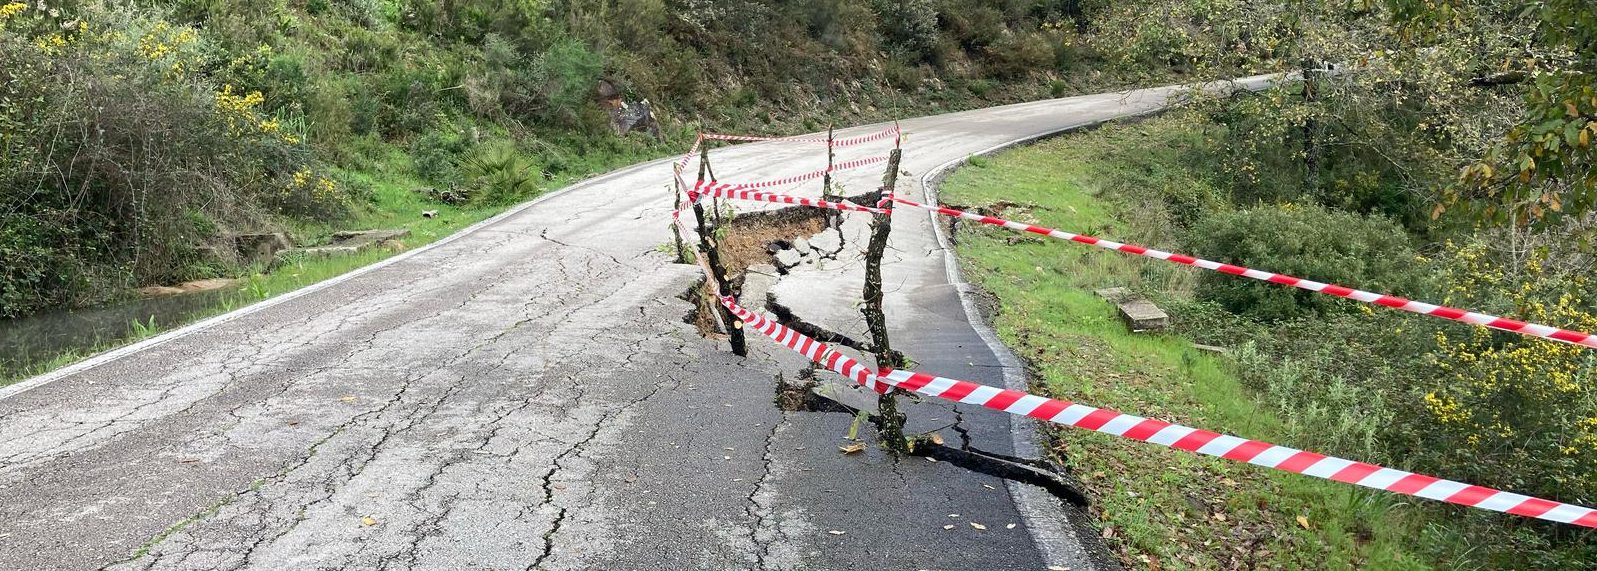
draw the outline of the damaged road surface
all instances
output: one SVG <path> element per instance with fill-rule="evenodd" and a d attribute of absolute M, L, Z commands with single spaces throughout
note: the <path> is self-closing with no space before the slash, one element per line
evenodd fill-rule
<path fill-rule="evenodd" d="M 852 418 L 838 413 L 781 411 L 773 403 L 774 376 L 801 365 L 766 340 L 752 338 L 750 358 L 737 358 L 681 320 L 691 305 L 677 297 L 699 272 L 654 250 L 669 239 L 669 164 L 658 160 L 576 185 L 428 248 L 0 391 L 0 569 L 921 569 L 1088 569 L 1095 565 L 1074 542 L 1059 499 L 1040 489 L 917 456 L 894 463 L 874 449 L 847 456 L 837 451 Z M 1006 369 L 967 321 L 930 237 L 894 220 L 900 265 L 887 267 L 889 316 L 901 347 L 927 371 L 1002 386 Z M 907 182 L 947 161 L 1003 143 L 1161 106 L 1175 87 L 1033 103 L 905 121 Z M 1015 446 L 1033 431 L 1001 415 L 925 403 L 910 408 L 912 425 L 998 454 L 1034 455 Z M 716 172 L 752 181 L 824 166 L 824 153 L 803 144 L 757 144 L 714 150 Z M 843 180 L 849 189 L 871 189 L 881 173 L 862 168 Z M 818 294 L 857 297 L 858 283 Z"/>

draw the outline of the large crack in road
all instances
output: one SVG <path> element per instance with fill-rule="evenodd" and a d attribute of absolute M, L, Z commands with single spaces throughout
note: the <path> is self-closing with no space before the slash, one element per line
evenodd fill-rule
<path fill-rule="evenodd" d="M 1038 542 L 1002 480 L 918 457 L 894 461 L 875 451 L 846 456 L 836 452 L 848 415 L 778 410 L 772 402 L 774 374 L 801 369 L 803 359 L 754 338 L 749 359 L 734 357 L 681 320 L 690 305 L 675 296 L 696 279 L 696 268 L 673 264 L 655 248 L 668 241 L 669 165 L 660 160 L 576 185 L 460 236 L 299 294 L 289 295 L 83 366 L 0 390 L 0 569 L 847 569 L 868 565 L 890 569 L 1089 568 L 1094 562 Z M 889 318 L 936 331 L 906 331 L 894 344 L 940 373 L 1000 385 L 1002 366 L 949 304 L 940 251 L 914 226 L 895 223 Z M 1042 102 L 911 120 L 903 168 L 917 175 L 943 162 L 1004 142 L 1159 107 L 1172 88 Z M 826 160 L 813 146 L 761 143 L 715 150 L 717 173 L 751 181 L 811 170 Z M 925 404 L 912 408 L 912 422 L 935 428 L 952 424 L 973 446 L 1003 454 L 1013 452 L 1009 418 Z M 877 174 L 861 168 L 837 176 L 846 188 L 873 188 Z M 858 285 L 813 294 L 851 302 Z M 881 151 L 863 147 L 839 151 L 839 161 Z"/>

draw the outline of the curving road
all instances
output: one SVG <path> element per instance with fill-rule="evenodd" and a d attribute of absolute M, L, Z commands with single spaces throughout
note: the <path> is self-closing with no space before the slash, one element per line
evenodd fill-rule
<path fill-rule="evenodd" d="M 655 248 L 668 240 L 669 166 L 658 160 L 574 185 L 428 247 L 337 279 L 113 352 L 56 373 L 0 389 L 0 569 L 530 569 L 1033 569 L 1094 567 L 1056 501 L 1038 489 L 914 457 L 895 464 L 876 453 L 843 456 L 835 449 L 851 418 L 840 414 L 778 411 L 772 404 L 773 374 L 794 370 L 794 359 L 755 337 L 750 358 L 735 358 L 682 322 L 689 305 L 676 297 L 695 279 L 695 267 L 670 264 Z M 988 346 L 967 318 L 926 219 L 894 219 L 900 262 L 886 271 L 905 332 L 901 347 L 927 369 L 992 384 L 1016 383 L 1013 361 Z M 920 177 L 946 163 L 992 147 L 1163 106 L 1173 87 L 1029 103 L 905 121 L 904 192 L 921 197 Z M 716 171 L 725 178 L 762 179 L 811 170 L 825 163 L 813 146 L 764 142 L 715 150 Z M 995 451 L 1026 450 L 1030 430 L 998 415 L 923 405 L 915 413 L 926 430 L 958 422 L 978 446 Z M 840 179 L 850 189 L 873 188 L 876 169 L 859 169 Z M 839 161 L 883 151 L 867 145 L 839 152 Z M 863 126 L 840 137 L 876 131 Z"/>

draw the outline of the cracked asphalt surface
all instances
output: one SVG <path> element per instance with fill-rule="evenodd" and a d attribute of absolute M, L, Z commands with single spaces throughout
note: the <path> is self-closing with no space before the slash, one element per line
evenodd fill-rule
<path fill-rule="evenodd" d="M 1002 480 L 914 457 L 895 463 L 875 451 L 847 457 L 836 452 L 849 415 L 779 411 L 772 403 L 774 374 L 794 374 L 802 360 L 756 336 L 749 359 L 735 357 L 682 321 L 689 305 L 676 297 L 697 277 L 697 267 L 672 264 L 654 249 L 669 239 L 669 165 L 659 160 L 578 184 L 446 241 L 325 285 L 256 306 L 51 375 L 0 389 L 0 569 L 883 569 L 1042 569 L 1049 565 L 1094 565 L 1034 528 L 1040 514 L 1060 513 L 1049 496 L 1011 491 Z M 1175 87 L 1022 104 L 904 121 L 906 177 L 994 145 L 1160 107 Z M 900 275 L 893 297 L 942 295 L 943 302 L 918 302 L 936 321 L 929 332 L 904 333 L 898 343 L 928 371 L 1003 385 L 1003 365 L 971 329 L 942 273 L 917 271 Z M 753 180 L 812 170 L 826 159 L 811 146 L 777 143 L 714 150 L 715 171 L 730 179 Z M 1009 418 L 926 403 L 912 410 L 914 426 L 930 429 L 956 423 L 983 450 L 1014 451 Z M 876 169 L 860 169 L 841 180 L 851 192 L 875 188 Z M 937 258 L 941 251 L 903 253 Z"/>

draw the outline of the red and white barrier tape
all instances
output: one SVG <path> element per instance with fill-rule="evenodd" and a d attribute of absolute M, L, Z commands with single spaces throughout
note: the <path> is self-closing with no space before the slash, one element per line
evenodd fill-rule
<path fill-rule="evenodd" d="M 740 142 L 767 142 L 774 141 L 787 142 L 824 143 L 828 140 L 823 137 L 807 137 L 797 136 L 781 137 L 727 134 L 711 133 L 704 133 L 703 137 L 707 139 Z"/>
<path fill-rule="evenodd" d="M 1420 314 L 1593 348 L 1597 348 L 1597 335 L 1515 320 L 1376 293 L 1192 257 L 1184 255 L 1031 225 L 939 206 L 928 205 L 901 198 L 895 198 L 896 202 L 946 215 L 1123 252 L 1288 286 Z"/>
<path fill-rule="evenodd" d="M 830 347 L 736 304 L 732 297 L 720 300 L 743 324 L 831 370 L 881 394 L 895 387 L 927 395 L 1061 424 L 1231 460 L 1381 490 L 1555 522 L 1597 528 L 1597 510 L 1319 454 L 1021 392 L 906 371 L 889 370 L 880 375 Z M 950 216 L 1284 285 L 1428 315 L 1596 348 L 1597 336 L 1435 305 L 1221 263 L 925 204 L 891 195 L 891 201 Z M 774 186 L 824 176 L 825 171 L 750 185 L 699 182 L 688 194 L 689 204 L 707 195 L 885 214 L 883 209 L 754 191 L 759 186 Z M 727 140 L 780 140 L 818 142 L 814 139 L 741 137 L 709 134 L 695 141 L 694 150 L 704 138 Z M 896 127 L 880 133 L 846 140 L 847 145 L 896 135 Z M 686 165 L 691 152 L 678 165 Z"/>
<path fill-rule="evenodd" d="M 729 183 L 711 183 L 700 181 L 689 194 L 690 202 L 694 202 L 706 196 L 789 204 L 846 211 L 853 211 L 886 214 L 891 212 L 884 209 L 864 206 L 846 202 L 835 202 L 760 191 Z"/>
<path fill-rule="evenodd" d="M 682 158 L 676 162 L 674 170 L 678 172 L 684 169 L 694 155 L 697 154 L 705 137 L 704 133 L 700 133 L 695 139 L 688 152 L 684 154 Z"/>
<path fill-rule="evenodd" d="M 867 367 L 824 344 L 780 324 L 773 320 L 742 307 L 729 297 L 724 297 L 720 300 L 744 325 L 745 330 L 752 329 L 774 340 L 778 343 L 845 377 L 880 393 L 885 393 L 889 387 L 878 380 L 877 375 Z"/>
<path fill-rule="evenodd" d="M 879 375 L 825 345 L 736 304 L 734 299 L 726 296 L 721 302 L 747 326 L 821 365 L 881 394 L 893 387 L 961 403 L 979 405 L 1007 413 L 1250 464 L 1380 490 L 1561 523 L 1597 529 L 1597 510 L 1368 464 L 1074 403 L 964 381 L 893 369 Z"/>
<path fill-rule="evenodd" d="M 884 162 L 888 160 L 888 156 L 873 156 L 834 164 L 833 166 L 802 174 L 778 179 L 748 183 L 739 183 L 738 186 L 753 188 L 763 188 L 781 186 L 821 178 L 831 172 L 837 172 Z"/>
<path fill-rule="evenodd" d="M 706 139 L 745 142 L 764 142 L 769 141 L 815 143 L 827 143 L 828 139 L 824 137 L 809 137 L 803 136 L 777 137 L 707 133 L 700 135 Z M 831 147 L 837 147 L 848 146 L 895 137 L 899 134 L 899 127 L 895 124 L 880 132 L 844 139 L 831 139 Z"/>
<path fill-rule="evenodd" d="M 899 136 L 901 132 L 900 127 L 896 124 L 882 131 L 872 134 L 865 135 L 844 139 L 834 139 L 832 146 L 837 147 L 849 146 L 891 138 L 895 138 Z"/>

